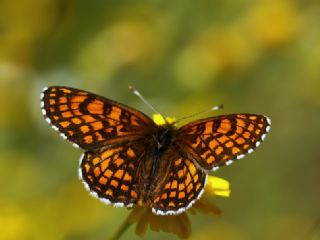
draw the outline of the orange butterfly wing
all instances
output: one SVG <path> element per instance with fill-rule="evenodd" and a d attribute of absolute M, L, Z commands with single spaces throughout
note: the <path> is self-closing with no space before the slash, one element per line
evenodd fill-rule
<path fill-rule="evenodd" d="M 258 146 L 265 137 L 270 128 L 271 122 L 269 118 L 263 115 L 249 114 L 229 114 L 195 121 L 183 126 L 179 130 L 177 141 L 183 150 L 193 158 L 197 160 L 198 164 L 205 169 L 210 170 L 217 170 L 220 166 L 231 164 L 234 160 L 243 158 L 245 154 L 250 153 Z"/>
<path fill-rule="evenodd" d="M 42 112 L 47 121 L 56 131 L 60 132 L 61 136 L 73 143 L 74 146 L 88 150 L 97 149 L 105 145 L 127 140 L 131 141 L 142 137 L 146 135 L 148 131 L 152 131 L 156 126 L 150 118 L 141 112 L 116 102 L 86 91 L 65 87 L 54 86 L 44 89 L 41 95 L 41 102 Z"/>
<path fill-rule="evenodd" d="M 200 168 L 191 160 L 185 157 L 180 156 L 173 152 L 173 156 L 170 157 L 171 161 L 171 165 L 168 174 L 159 194 L 154 198 L 153 203 L 152 210 L 154 214 L 159 215 L 174 215 L 179 214 L 185 211 L 192 206 L 195 201 L 200 198 L 203 192 L 204 187 L 206 183 L 207 175 L 204 170 Z"/>
<path fill-rule="evenodd" d="M 256 148 L 265 137 L 270 128 L 271 120 L 265 116 L 252 114 L 230 114 L 198 120 L 185 125 L 178 129 L 174 144 L 175 151 L 171 152 L 177 152 L 181 155 L 173 154 L 170 157 L 172 163 L 162 189 L 158 195 L 154 200 L 153 213 L 158 215 L 179 214 L 185 211 L 192 206 L 195 201 L 201 197 L 206 183 L 207 175 L 205 171 L 211 169 L 216 170 L 223 165 L 229 165 L 234 160 L 243 158 L 245 154 L 250 153 Z"/>
<path fill-rule="evenodd" d="M 88 191 L 94 196 L 105 203 L 117 206 L 131 206 L 136 203 L 139 197 L 138 175 L 138 170 L 144 156 L 144 146 L 138 142 L 133 143 L 129 142 L 107 147 L 94 152 L 86 151 L 80 160 L 79 177 L 83 182 Z"/>

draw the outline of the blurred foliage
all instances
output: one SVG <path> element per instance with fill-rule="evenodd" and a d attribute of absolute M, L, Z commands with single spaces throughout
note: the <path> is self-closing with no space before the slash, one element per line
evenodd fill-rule
<path fill-rule="evenodd" d="M 127 216 L 128 210 L 103 205 L 89 196 L 77 178 L 77 159 L 82 153 L 59 139 L 42 118 L 39 105 L 39 93 L 45 85 L 66 85 L 88 90 L 122 102 L 150 114 L 150 110 L 127 90 L 128 85 L 133 85 L 143 93 L 145 97 L 165 115 L 179 117 L 222 103 L 226 108 L 214 114 L 241 112 L 264 113 L 272 118 L 273 126 L 267 139 L 257 151 L 240 162 L 220 170 L 216 174 L 229 180 L 232 185 L 232 194 L 229 199 L 215 200 L 224 212 L 221 217 L 198 215 L 191 218 L 193 228 L 192 239 L 320 239 L 320 210 L 319 206 L 320 160 L 319 148 L 320 118 L 320 2 L 316 0 L 302 1 L 297 0 L 187 1 L 86 1 L 38 0 L 18 1 L 0 0 L 0 186 L 0 239 L 108 239 Z M 173 239 L 173 235 L 148 231 L 145 239 Z M 125 234 L 124 239 L 138 239 L 132 228 Z"/>

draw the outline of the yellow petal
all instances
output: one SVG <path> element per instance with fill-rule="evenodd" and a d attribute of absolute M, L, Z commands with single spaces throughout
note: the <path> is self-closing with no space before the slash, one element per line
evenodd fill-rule
<path fill-rule="evenodd" d="M 168 123 L 172 124 L 176 122 L 176 118 L 172 117 L 166 117 L 166 119 L 167 123 Z"/>
<path fill-rule="evenodd" d="M 230 188 L 230 184 L 227 180 L 220 178 L 212 176 L 208 176 L 207 185 L 206 183 L 205 192 L 207 194 L 211 194 L 224 197 L 229 197 L 231 192 Z"/>
<path fill-rule="evenodd" d="M 167 123 L 170 123 L 171 124 L 175 122 L 176 120 L 175 118 L 169 117 L 164 118 L 162 115 L 158 114 L 154 114 L 153 117 L 153 121 L 158 125 L 163 125 Z"/>
<path fill-rule="evenodd" d="M 154 114 L 153 117 L 153 121 L 158 125 L 164 125 L 166 123 L 165 120 L 162 115 L 158 114 Z"/>

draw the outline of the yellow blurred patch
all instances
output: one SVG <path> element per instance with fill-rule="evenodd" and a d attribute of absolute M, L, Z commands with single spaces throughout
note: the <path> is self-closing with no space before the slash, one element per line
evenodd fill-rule
<path fill-rule="evenodd" d="M 0 235 L 0 239 L 30 239 L 33 230 L 32 229 L 32 220 L 28 214 L 22 209 L 17 205 L 14 203 L 5 202 L 1 202 L 0 213 L 0 224 L 1 228 Z"/>
<path fill-rule="evenodd" d="M 166 123 L 173 124 L 176 122 L 176 118 L 168 117 L 164 118 L 162 115 L 158 114 L 154 114 L 153 116 L 153 120 L 156 124 L 160 126 L 163 125 L 168 124 Z"/>
<path fill-rule="evenodd" d="M 298 31 L 299 27 L 299 21 L 300 17 L 296 6 L 293 1 L 283 0 L 278 1 L 263 1 L 259 2 L 256 6 L 251 9 L 248 14 L 248 24 L 252 34 L 259 42 L 268 47 L 276 47 L 286 43 L 295 37 Z"/>

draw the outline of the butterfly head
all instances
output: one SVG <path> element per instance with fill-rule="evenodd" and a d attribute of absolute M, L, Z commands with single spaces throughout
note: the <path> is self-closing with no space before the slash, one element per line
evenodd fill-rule
<path fill-rule="evenodd" d="M 165 125 L 168 124 L 173 124 L 173 126 L 176 122 L 176 118 L 168 117 L 164 118 L 162 115 L 158 114 L 154 114 L 153 117 L 153 121 L 159 126 Z"/>

